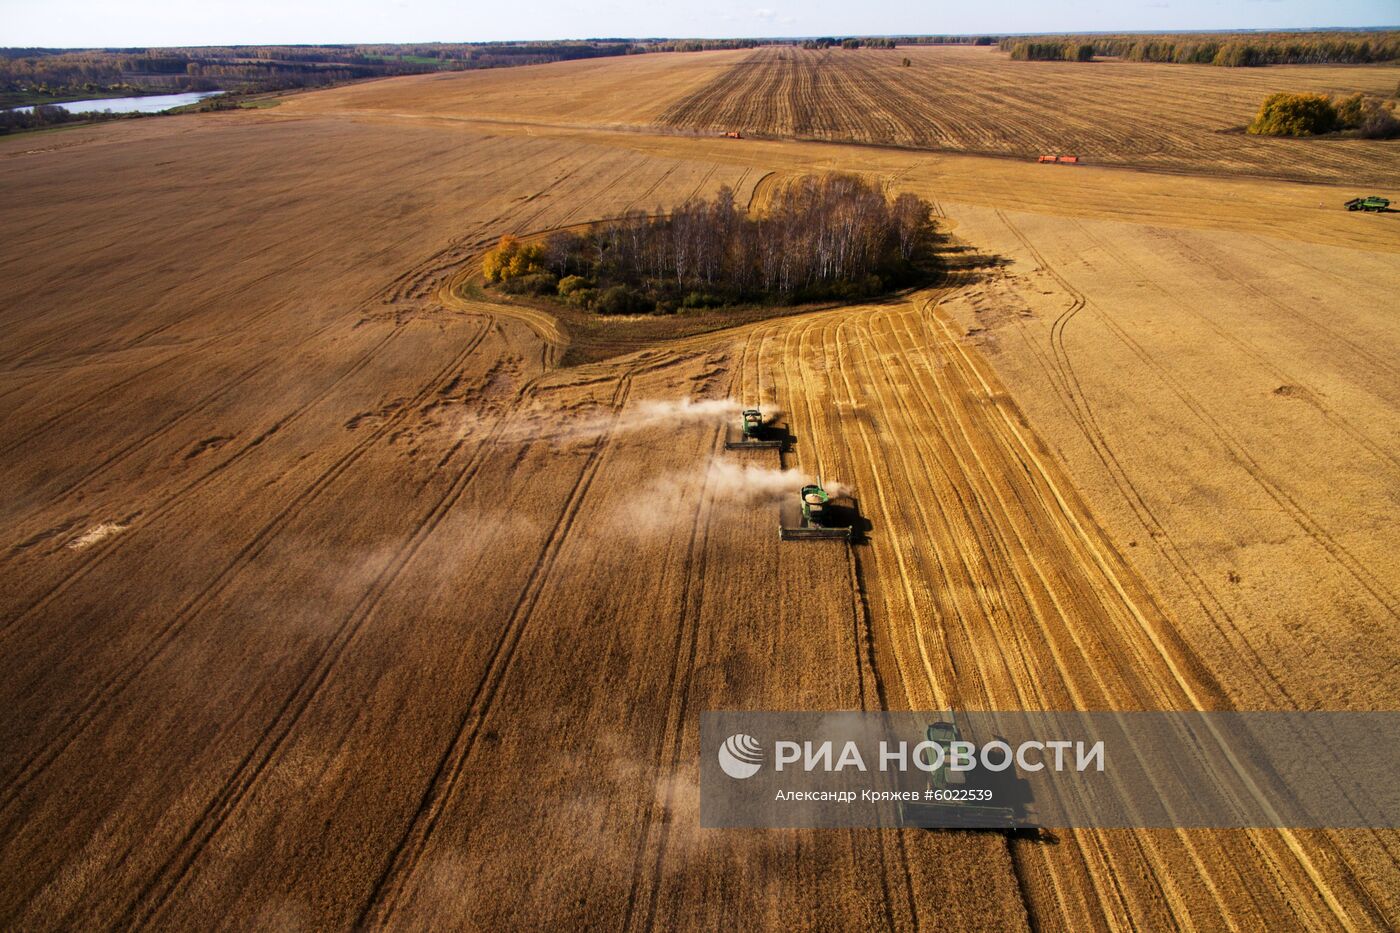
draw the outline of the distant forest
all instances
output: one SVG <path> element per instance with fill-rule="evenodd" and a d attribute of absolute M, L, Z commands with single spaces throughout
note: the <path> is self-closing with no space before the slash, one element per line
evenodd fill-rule
<path fill-rule="evenodd" d="M 1131 61 L 1204 64 L 1231 67 L 1245 67 L 1284 64 L 1364 64 L 1400 60 L 1400 31 L 1306 32 L 1217 34 L 1213 33 L 1012 37 L 1003 38 L 998 45 L 1014 59 L 1036 60 L 1088 61 L 1097 56 L 1112 56 Z"/>
<path fill-rule="evenodd" d="M 331 85 L 359 79 L 454 70 L 468 70 L 630 54 L 647 49 L 626 40 L 589 40 L 573 42 L 540 42 L 456 44 L 291 46 L 251 46 L 92 50 L 0 49 L 0 106 L 55 102 L 89 97 L 222 90 L 241 94 Z"/>

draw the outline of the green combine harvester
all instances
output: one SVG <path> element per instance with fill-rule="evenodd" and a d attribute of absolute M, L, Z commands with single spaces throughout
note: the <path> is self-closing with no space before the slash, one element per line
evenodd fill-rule
<path fill-rule="evenodd" d="M 1383 212 L 1388 211 L 1390 203 L 1389 199 L 1378 196 L 1370 196 L 1363 198 L 1355 198 L 1346 202 L 1345 206 L 1348 211 Z"/>
<path fill-rule="evenodd" d="M 772 436 L 772 429 L 758 409 L 747 409 L 742 412 L 739 437 L 726 439 L 725 447 L 730 450 L 741 449 L 782 449 L 784 440 Z"/>
<path fill-rule="evenodd" d="M 809 540 L 832 539 L 851 540 L 851 526 L 830 524 L 834 518 L 832 511 L 831 498 L 819 484 L 809 484 L 802 487 L 799 493 L 800 511 L 800 522 L 794 525 L 787 522 L 780 522 L 780 540 Z"/>
<path fill-rule="evenodd" d="M 939 794 L 947 794 L 946 799 L 937 799 L 916 803 L 905 802 L 900 805 L 900 818 L 903 825 L 909 827 L 1010 831 L 1032 828 L 1033 824 L 1017 818 L 1013 808 L 972 802 L 958 797 L 967 791 L 964 772 L 951 770 L 948 765 L 951 744 L 962 739 L 958 728 L 950 712 L 949 718 L 932 723 L 926 728 L 926 740 L 941 746 L 944 752 L 944 765 L 929 774 L 927 789 Z M 930 765 L 937 759 L 930 750 L 922 753 L 924 763 Z"/>

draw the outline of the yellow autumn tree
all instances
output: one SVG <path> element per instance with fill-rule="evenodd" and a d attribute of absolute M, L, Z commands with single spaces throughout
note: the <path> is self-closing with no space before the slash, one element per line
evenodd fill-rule
<path fill-rule="evenodd" d="M 488 282 L 501 282 L 527 275 L 543 272 L 543 247 L 538 244 L 523 244 L 513 236 L 504 234 L 495 249 L 488 251 L 484 256 L 482 262 L 483 274 Z"/>

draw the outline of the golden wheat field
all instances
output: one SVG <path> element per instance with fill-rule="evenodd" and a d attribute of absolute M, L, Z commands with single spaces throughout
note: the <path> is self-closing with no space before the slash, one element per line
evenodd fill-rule
<path fill-rule="evenodd" d="M 1400 77 L 1395 66 L 1258 68 L 1012 62 L 988 48 L 853 53 L 761 50 L 665 54 L 383 80 L 288 97 L 276 108 L 119 123 L 0 139 L 0 484 L 0 874 L 0 923 L 9 928 L 793 929 L 1390 929 L 1400 925 L 1400 835 L 1374 830 L 1073 830 L 1046 838 L 914 830 L 708 831 L 698 826 L 698 712 L 716 709 L 1394 709 L 1400 658 L 1400 215 L 1346 213 L 1343 200 L 1399 180 L 1396 142 L 1256 139 L 1234 132 L 1274 89 L 1389 90 Z M 733 189 L 753 213 L 803 175 L 855 171 L 932 200 L 951 248 L 989 259 L 894 300 L 672 329 L 602 322 L 586 335 L 546 312 L 474 287 L 481 253 L 505 233 L 530 235 Z M 782 466 L 852 486 L 871 529 L 863 544 L 779 542 L 774 512 L 737 492 L 733 472 Z M 781 410 L 797 441 L 789 452 L 723 450 L 727 423 L 702 414 L 730 402 Z M 1083 165 L 1036 165 L 1037 151 L 1078 151 Z"/>

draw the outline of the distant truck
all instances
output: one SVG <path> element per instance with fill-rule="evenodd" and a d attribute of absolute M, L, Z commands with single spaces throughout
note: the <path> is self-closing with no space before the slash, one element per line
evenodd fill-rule
<path fill-rule="evenodd" d="M 741 131 L 737 130 L 727 131 L 722 135 L 726 138 L 737 139 L 742 139 L 744 138 Z"/>
<path fill-rule="evenodd" d="M 1344 205 L 1348 211 L 1384 212 L 1389 209 L 1390 201 L 1386 198 L 1378 196 L 1370 196 L 1363 198 L 1354 198 L 1348 201 Z"/>

